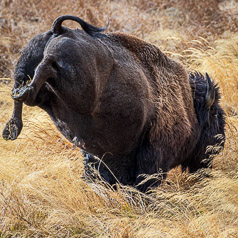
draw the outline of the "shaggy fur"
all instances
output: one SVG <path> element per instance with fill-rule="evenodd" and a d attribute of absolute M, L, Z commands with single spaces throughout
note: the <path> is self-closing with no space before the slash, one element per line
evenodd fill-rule
<path fill-rule="evenodd" d="M 220 98 L 219 87 L 212 82 L 212 86 L 215 92 L 215 100 L 213 104 L 208 111 L 206 107 L 205 108 L 206 103 L 205 99 L 207 90 L 207 81 L 201 73 L 195 72 L 189 74 L 189 79 L 192 90 L 194 101 L 194 105 L 196 112 L 200 125 L 200 136 L 194 151 L 192 153 L 182 164 L 182 168 L 184 171 L 187 167 L 190 172 L 194 172 L 201 168 L 213 167 L 211 163 L 214 156 L 220 152 L 223 149 L 225 140 L 225 134 L 224 130 L 225 124 L 225 113 L 219 105 Z M 210 148 L 206 146 L 210 144 Z"/>
<path fill-rule="evenodd" d="M 145 175 L 151 175 L 163 172 L 162 177 L 166 178 L 166 172 L 180 164 L 193 172 L 205 165 L 201 162 L 210 155 L 205 153 L 206 147 L 221 142 L 213 136 L 217 134 L 224 134 L 224 126 L 223 113 L 218 103 L 219 95 L 216 87 L 216 99 L 211 108 L 207 108 L 207 90 L 205 80 L 199 80 L 202 76 L 197 75 L 191 76 L 189 83 L 188 75 L 182 65 L 169 58 L 156 47 L 144 41 L 130 35 L 118 33 L 102 34 L 102 28 L 97 28 L 73 16 L 64 16 L 57 18 L 51 31 L 39 35 L 32 39 L 22 53 L 15 70 L 15 84 L 12 95 L 15 100 L 15 113 L 2 134 L 5 139 L 16 139 L 20 132 L 21 126 L 17 121 L 21 121 L 22 102 L 32 106 L 39 106 L 49 114 L 56 126 L 67 139 L 73 142 L 86 151 L 100 158 L 99 163 L 94 156 L 89 156 L 89 163 L 94 163 L 104 179 L 113 185 L 118 181 L 123 184 L 135 186 L 143 192 L 160 183 L 161 178 L 149 178 L 142 183 Z M 71 29 L 60 26 L 65 19 L 70 19 L 80 23 L 84 31 Z M 34 79 L 28 84 L 27 75 Z M 203 113 L 205 120 L 199 120 Z"/>

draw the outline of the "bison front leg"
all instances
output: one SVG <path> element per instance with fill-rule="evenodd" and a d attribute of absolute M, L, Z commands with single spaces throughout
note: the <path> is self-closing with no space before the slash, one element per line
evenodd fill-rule
<path fill-rule="evenodd" d="M 135 184 L 138 189 L 142 192 L 147 192 L 151 189 L 160 185 L 163 180 L 166 179 L 167 174 L 168 170 L 166 163 L 163 163 L 163 157 L 161 151 L 157 148 L 153 148 L 153 146 L 148 142 L 144 142 L 140 148 L 138 153 L 136 157 L 137 162 L 136 173 L 136 177 Z"/>
<path fill-rule="evenodd" d="M 22 119 L 22 102 L 21 102 L 14 100 L 14 109 L 13 114 L 11 118 L 7 123 L 3 131 L 2 135 L 3 139 L 8 140 L 14 140 L 17 138 L 21 131 L 23 126 Z"/>
<path fill-rule="evenodd" d="M 118 183 L 118 184 L 129 185 L 133 185 L 134 181 L 134 165 L 131 160 L 132 156 L 127 156 L 113 157 L 113 155 L 109 154 L 105 154 L 101 159 L 86 152 L 82 153 L 86 157 L 85 170 L 85 175 L 91 177 L 91 179 L 99 177 L 99 178 L 104 180 L 112 186 Z"/>

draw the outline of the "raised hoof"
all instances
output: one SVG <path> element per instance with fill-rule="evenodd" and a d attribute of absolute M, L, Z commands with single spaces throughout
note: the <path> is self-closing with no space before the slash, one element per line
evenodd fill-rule
<path fill-rule="evenodd" d="M 2 135 L 3 139 L 8 140 L 13 140 L 17 139 L 17 138 L 21 131 L 22 127 L 22 122 L 14 118 L 13 118 L 9 120 L 6 125 L 3 131 Z"/>
<path fill-rule="evenodd" d="M 29 92 L 31 89 L 31 87 L 27 86 L 29 87 L 24 87 L 24 86 L 19 88 L 13 89 L 11 97 L 16 100 L 20 101 L 24 101 L 27 97 Z"/>

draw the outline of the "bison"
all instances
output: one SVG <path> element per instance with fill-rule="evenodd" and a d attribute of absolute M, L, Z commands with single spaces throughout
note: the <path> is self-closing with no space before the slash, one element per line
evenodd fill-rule
<path fill-rule="evenodd" d="M 32 106 L 38 106 L 47 112 L 60 132 L 70 141 L 74 143 L 88 153 L 88 163 L 93 163 L 103 178 L 111 184 L 119 183 L 134 186 L 143 192 L 160 184 L 161 180 L 151 176 L 161 174 L 164 179 L 168 171 L 181 164 L 183 171 L 187 169 L 191 172 L 211 166 L 211 158 L 220 151 L 207 150 L 207 145 L 224 147 L 225 129 L 224 113 L 219 104 L 220 95 L 218 87 L 213 83 L 208 75 L 204 76 L 197 72 L 188 74 L 182 65 L 168 57 L 155 46 L 131 35 L 120 33 L 102 33 L 106 28 L 97 28 L 75 16 L 65 15 L 57 18 L 53 24 L 52 29 L 33 38 L 24 49 L 16 65 L 14 77 L 15 82 L 12 92 L 12 97 L 14 101 L 14 109 L 12 117 L 7 124 L 3 132 L 3 138 L 7 140 L 15 140 L 22 130 L 22 103 Z M 67 28 L 61 25 L 66 19 L 78 22 L 83 30 Z M 145 175 L 150 176 L 143 182 Z"/>

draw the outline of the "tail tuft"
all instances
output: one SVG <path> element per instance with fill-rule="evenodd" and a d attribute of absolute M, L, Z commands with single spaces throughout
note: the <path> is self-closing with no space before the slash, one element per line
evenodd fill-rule
<path fill-rule="evenodd" d="M 52 31 L 55 35 L 59 35 L 63 33 L 64 31 L 63 27 L 62 26 L 63 21 L 67 20 L 71 20 L 79 23 L 83 30 L 89 35 L 93 37 L 96 37 L 101 35 L 101 32 L 105 31 L 107 28 L 108 27 L 103 28 L 99 28 L 92 25 L 86 22 L 80 18 L 75 16 L 69 15 L 64 15 L 59 17 L 58 17 L 54 22 L 52 26 Z"/>

